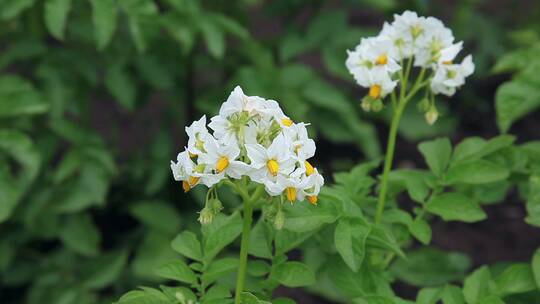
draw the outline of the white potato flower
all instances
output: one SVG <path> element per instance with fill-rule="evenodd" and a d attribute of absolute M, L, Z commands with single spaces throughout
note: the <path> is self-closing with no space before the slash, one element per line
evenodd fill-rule
<path fill-rule="evenodd" d="M 461 64 L 446 63 L 440 64 L 437 66 L 434 77 L 431 81 L 430 87 L 432 91 L 436 94 L 443 94 L 449 96 L 455 95 L 456 89 L 465 84 L 465 78 L 472 74 L 474 71 L 474 64 L 472 61 L 472 57 L 469 55 L 465 57 Z"/>
<path fill-rule="evenodd" d="M 238 85 L 222 105 L 217 116 L 210 118 L 209 131 L 206 126 L 206 115 L 185 129 L 188 136 L 188 146 L 185 151 L 178 154 L 177 162 L 171 162 L 171 168 L 175 180 L 180 181 L 186 192 L 200 183 L 210 188 L 224 180 L 248 177 L 252 181 L 263 185 L 269 196 L 282 196 L 291 201 L 307 199 L 312 205 L 316 203 L 318 191 L 324 180 L 317 170 L 308 160 L 316 154 L 315 142 L 308 137 L 307 124 L 302 122 L 296 123 L 284 113 L 276 100 L 269 100 L 256 96 L 247 96 Z M 209 209 L 208 204 L 201 212 L 200 222 L 205 223 L 210 222 L 215 212 Z M 209 192 L 210 197 L 209 201 L 219 201 L 214 197 L 216 192 Z M 382 71 L 387 67 L 382 65 L 375 68 Z M 319 182 L 314 184 L 315 176 L 320 176 Z"/>
<path fill-rule="evenodd" d="M 363 73 L 359 73 L 355 74 L 355 78 L 358 84 L 363 87 L 369 88 L 368 95 L 373 99 L 378 99 L 384 97 L 393 91 L 397 84 L 397 81 L 392 79 L 388 73 L 388 72 L 381 68 L 374 68 L 370 70 L 366 69 Z"/>

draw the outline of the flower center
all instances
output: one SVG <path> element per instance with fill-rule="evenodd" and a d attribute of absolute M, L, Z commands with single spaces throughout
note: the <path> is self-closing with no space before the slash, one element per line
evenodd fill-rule
<path fill-rule="evenodd" d="M 443 61 L 442 64 L 449 65 L 453 64 L 453 61 L 451 60 L 447 60 L 449 61 Z"/>
<path fill-rule="evenodd" d="M 277 161 L 273 159 L 267 162 L 267 167 L 269 172 L 274 176 L 276 176 L 278 174 L 279 170 L 279 165 Z"/>
<path fill-rule="evenodd" d="M 189 157 L 192 158 L 198 157 L 196 156 L 198 155 L 190 152 L 189 152 L 187 153 L 189 153 Z"/>
<path fill-rule="evenodd" d="M 293 123 L 293 121 L 291 119 L 287 118 L 283 118 L 282 120 L 282 124 L 288 127 L 290 127 Z"/>
<path fill-rule="evenodd" d="M 316 196 L 307 196 L 307 200 L 313 205 L 317 205 L 318 197 Z"/>
<path fill-rule="evenodd" d="M 307 160 L 305 161 L 304 162 L 306 173 L 306 175 L 309 176 L 314 173 L 314 168 Z"/>
<path fill-rule="evenodd" d="M 285 191 L 286 191 L 286 196 L 288 201 L 293 202 L 296 200 L 296 196 L 297 192 L 296 188 L 292 187 L 287 187 Z"/>
<path fill-rule="evenodd" d="M 381 86 L 379 85 L 372 85 L 369 90 L 369 96 L 374 99 L 378 99 L 380 96 L 381 90 Z"/>
<path fill-rule="evenodd" d="M 387 54 L 381 54 L 383 55 L 379 55 L 376 59 L 375 64 L 378 65 L 386 65 L 388 63 L 388 59 L 386 55 Z"/>
<path fill-rule="evenodd" d="M 413 38 L 417 38 L 423 31 L 423 27 L 418 24 L 411 26 L 410 31 L 411 29 L 411 33 L 413 37 Z"/>
<path fill-rule="evenodd" d="M 190 187 L 193 187 L 199 182 L 200 178 L 201 177 L 194 176 L 190 176 L 188 180 Z"/>
<path fill-rule="evenodd" d="M 219 158 L 216 164 L 216 169 L 217 173 L 220 173 L 226 169 L 229 165 L 229 161 L 227 157 L 223 156 Z"/>

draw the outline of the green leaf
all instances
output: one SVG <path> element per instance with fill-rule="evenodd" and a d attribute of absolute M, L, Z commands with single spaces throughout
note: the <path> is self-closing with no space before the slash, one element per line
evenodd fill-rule
<path fill-rule="evenodd" d="M 160 291 L 156 289 L 150 288 L 140 288 L 144 290 L 139 290 L 131 291 L 123 295 L 115 304 L 170 304 L 171 302 L 169 298 L 165 294 Z"/>
<path fill-rule="evenodd" d="M 450 167 L 445 177 L 445 181 L 448 185 L 461 183 L 470 184 L 482 184 L 494 182 L 506 179 L 509 175 L 509 170 L 504 166 L 485 160 L 473 160 L 475 161 L 462 162 L 454 166 Z"/>
<path fill-rule="evenodd" d="M 93 289 L 101 289 L 107 287 L 117 280 L 126 265 L 128 256 L 127 252 L 112 251 L 90 260 L 82 265 L 82 277 L 80 280 L 81 284 L 86 288 Z"/>
<path fill-rule="evenodd" d="M 4 20 L 8 20 L 16 17 L 25 10 L 32 6 L 36 0 L 4 0 L 0 2 L 0 19 Z"/>
<path fill-rule="evenodd" d="M 433 173 L 438 176 L 442 176 L 446 169 L 448 165 L 452 152 L 452 148 L 450 142 L 447 138 L 439 138 L 431 141 L 423 142 L 418 146 L 420 151 L 424 157 L 427 164 Z"/>
<path fill-rule="evenodd" d="M 436 304 L 439 299 L 440 299 L 442 291 L 441 288 L 424 288 L 419 291 L 419 292 L 416 299 L 416 303 L 419 304 Z"/>
<path fill-rule="evenodd" d="M 505 302 L 501 299 L 498 297 L 494 295 L 490 295 L 486 297 L 477 302 L 476 304 L 505 304 Z"/>
<path fill-rule="evenodd" d="M 520 263 L 509 266 L 505 271 L 495 278 L 495 282 L 497 286 L 497 291 L 498 295 L 505 296 L 511 294 L 528 292 L 537 289 L 536 284 L 532 270 L 530 264 Z"/>
<path fill-rule="evenodd" d="M 513 123 L 539 107 L 540 107 L 540 90 L 536 84 L 522 80 L 516 80 L 505 83 L 498 88 L 496 94 L 496 105 L 497 123 L 501 132 L 507 132 Z"/>
<path fill-rule="evenodd" d="M 121 105 L 130 110 L 133 110 L 135 104 L 136 92 L 136 88 L 133 79 L 123 65 L 119 64 L 113 64 L 108 67 L 107 72 L 105 78 L 105 84 L 108 90 L 111 94 Z"/>
<path fill-rule="evenodd" d="M 300 262 L 292 261 L 288 262 L 285 262 L 277 265 L 273 268 L 271 273 L 271 277 L 287 287 L 296 287 L 307 286 L 315 284 L 315 275 L 311 269 L 306 265 Z"/>
<path fill-rule="evenodd" d="M 0 130 L 0 150 L 6 153 L 15 160 L 21 166 L 22 170 L 19 176 L 19 187 L 23 188 L 29 185 L 36 177 L 39 171 L 41 163 L 41 157 L 31 138 L 30 138 L 24 133 L 14 130 Z"/>
<path fill-rule="evenodd" d="M 0 76 L 0 117 L 11 117 L 23 115 L 32 115 L 44 113 L 49 109 L 49 105 L 44 100 L 40 93 L 36 90 L 30 82 L 16 76 Z"/>
<path fill-rule="evenodd" d="M 92 18 L 94 29 L 94 34 L 96 41 L 98 50 L 102 50 L 108 45 L 112 38 L 116 29 L 117 23 L 117 13 L 118 9 L 114 0 L 91 0 L 92 8 Z"/>
<path fill-rule="evenodd" d="M 465 300 L 463 294 L 463 293 L 459 287 L 451 285 L 446 285 L 443 290 L 441 297 L 443 304 L 465 304 Z"/>
<path fill-rule="evenodd" d="M 148 202 L 141 202 L 134 205 L 130 208 L 130 214 L 149 227 L 168 234 L 173 234 L 180 229 L 181 218 L 175 208 L 165 202 L 153 201 Z"/>
<path fill-rule="evenodd" d="M 252 230 L 250 234 L 250 238 L 249 247 L 248 253 L 257 257 L 272 259 L 272 252 L 273 228 L 261 217 Z"/>
<path fill-rule="evenodd" d="M 399 279 L 411 285 L 424 287 L 437 286 L 463 278 L 470 265 L 470 261 L 467 256 L 456 252 L 446 252 L 432 248 L 425 247 L 418 250 L 407 253 L 407 259 L 399 259 L 391 266 L 391 272 Z"/>
<path fill-rule="evenodd" d="M 512 145 L 515 140 L 515 137 L 510 135 L 501 135 L 491 139 L 487 141 L 482 138 L 478 137 L 470 137 L 465 139 L 461 142 L 455 147 L 454 152 L 452 156 L 452 165 L 460 162 L 476 160 L 489 155 L 501 149 Z"/>
<path fill-rule="evenodd" d="M 158 279 L 155 272 L 157 268 L 170 261 L 179 257 L 170 247 L 170 236 L 154 231 L 149 231 L 144 237 L 143 241 L 136 249 L 136 253 L 135 257 L 131 263 L 133 273 L 138 278 L 149 279 L 154 280 Z"/>
<path fill-rule="evenodd" d="M 365 250 L 366 241 L 370 231 L 370 227 L 361 220 L 360 219 L 346 218 L 342 218 L 339 222 L 335 229 L 334 240 L 336 248 L 338 252 L 349 267 L 355 272 L 359 270 L 364 259 L 366 248 Z"/>
<path fill-rule="evenodd" d="M 60 236 L 65 246 L 77 253 L 87 256 L 94 256 L 98 254 L 101 237 L 100 232 L 93 222 L 89 214 L 81 214 L 79 215 L 73 215 L 68 218 L 61 232 Z"/>
<path fill-rule="evenodd" d="M 540 249 L 537 249 L 532 259 L 532 269 L 536 284 L 539 289 L 540 287 Z"/>
<path fill-rule="evenodd" d="M 309 204 L 295 204 L 294 206 L 286 205 L 284 209 L 285 219 L 284 229 L 297 232 L 305 232 L 317 229 L 318 228 L 326 223 L 332 223 L 339 217 L 339 211 L 334 204 L 325 204 L 321 203 L 314 207 Z"/>
<path fill-rule="evenodd" d="M 384 296 L 374 295 L 366 295 L 366 296 L 359 298 L 357 298 L 353 299 L 352 303 L 355 304 L 396 304 L 396 303 L 392 298 Z"/>
<path fill-rule="evenodd" d="M 383 226 L 373 226 L 368 236 L 367 241 L 367 245 L 378 248 L 392 251 L 404 259 L 405 255 L 401 249 L 391 230 L 387 227 Z"/>
<path fill-rule="evenodd" d="M 46 0 L 44 9 L 45 19 L 45 24 L 47 28 L 51 35 L 60 40 L 63 40 L 65 31 L 67 16 L 71 8 L 71 0 Z"/>
<path fill-rule="evenodd" d="M 470 198 L 461 193 L 455 192 L 450 193 L 444 193 L 436 196 L 426 205 L 426 210 L 441 217 L 446 221 L 452 221 L 454 220 L 466 222 L 475 222 L 480 221 L 486 218 L 486 214 L 478 204 Z"/>
<path fill-rule="evenodd" d="M 490 289 L 491 275 L 488 267 L 484 266 L 476 270 L 466 278 L 464 282 L 463 291 L 465 299 L 468 304 L 475 304 L 481 299 L 485 297 L 491 293 Z"/>
<path fill-rule="evenodd" d="M 171 246 L 174 250 L 183 255 L 194 260 L 202 261 L 203 256 L 201 246 L 201 244 L 194 233 L 189 231 L 184 231 L 175 237 L 175 239 L 171 242 Z"/>
<path fill-rule="evenodd" d="M 209 263 L 223 248 L 235 240 L 240 234 L 242 230 L 242 221 L 239 213 L 237 212 L 227 217 L 223 216 L 216 216 L 211 224 L 203 226 L 203 236 L 204 260 Z"/>
<path fill-rule="evenodd" d="M 202 278 L 206 284 L 212 284 L 214 281 L 223 276 L 238 269 L 239 263 L 237 258 L 222 258 L 224 259 L 219 259 L 212 262 L 208 267 L 208 268 L 203 275 Z"/>
<path fill-rule="evenodd" d="M 156 274 L 161 277 L 191 284 L 197 283 L 197 278 L 194 272 L 190 269 L 186 263 L 181 260 L 174 260 L 168 262 L 160 267 L 156 270 Z"/>
<path fill-rule="evenodd" d="M 427 246 L 430 243 L 432 235 L 431 227 L 429 225 L 424 219 L 419 218 L 412 221 L 410 225 L 408 225 L 408 228 L 411 234 L 422 243 Z"/>
<path fill-rule="evenodd" d="M 6 165 L 5 167 L 0 167 L 0 223 L 8 219 L 19 202 L 20 192 L 18 188 L 18 184 L 16 180 L 12 177 Z"/>
<path fill-rule="evenodd" d="M 217 24 L 208 20 L 199 23 L 199 29 L 200 29 L 209 52 L 212 56 L 219 59 L 223 58 L 225 51 L 225 40 L 224 33 L 221 27 Z"/>
<path fill-rule="evenodd" d="M 222 14 L 213 13 L 211 15 L 213 20 L 218 26 L 222 27 L 225 31 L 234 35 L 241 39 L 245 39 L 249 38 L 249 32 L 244 26 L 239 23 L 234 19 Z"/>

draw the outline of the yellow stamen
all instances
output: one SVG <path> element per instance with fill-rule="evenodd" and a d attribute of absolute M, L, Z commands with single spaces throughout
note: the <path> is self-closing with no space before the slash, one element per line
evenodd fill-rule
<path fill-rule="evenodd" d="M 442 63 L 446 65 L 450 65 L 454 63 L 453 62 L 452 60 L 447 60 L 449 61 L 443 61 Z"/>
<path fill-rule="evenodd" d="M 306 160 L 304 163 L 306 171 L 306 175 L 309 176 L 314 173 L 314 167 Z"/>
<path fill-rule="evenodd" d="M 201 177 L 191 176 L 190 176 L 188 180 L 190 187 L 193 187 L 199 182 L 200 178 Z"/>
<path fill-rule="evenodd" d="M 376 59 L 375 64 L 378 65 L 386 65 L 388 63 L 388 59 L 386 55 L 387 54 L 382 54 L 384 55 L 379 55 Z"/>
<path fill-rule="evenodd" d="M 316 196 L 307 196 L 307 200 L 313 205 L 317 205 L 318 197 Z"/>
<path fill-rule="evenodd" d="M 287 118 L 283 118 L 282 120 L 282 124 L 288 127 L 290 127 L 293 123 L 293 121 L 291 119 Z"/>
<path fill-rule="evenodd" d="M 299 149 L 303 146 L 300 144 L 296 144 L 294 148 L 296 154 L 297 153 L 298 154 L 299 153 Z"/>
<path fill-rule="evenodd" d="M 381 86 L 379 85 L 374 85 L 370 87 L 369 92 L 369 96 L 374 99 L 378 99 L 380 96 L 381 90 Z"/>
<path fill-rule="evenodd" d="M 297 192 L 296 188 L 292 187 L 287 187 L 286 190 L 286 194 L 287 200 L 291 202 L 291 203 L 295 201 L 296 200 L 296 196 Z"/>
<path fill-rule="evenodd" d="M 182 181 L 182 187 L 185 193 L 187 193 L 191 188 L 191 187 L 187 181 Z"/>
<path fill-rule="evenodd" d="M 221 173 L 224 170 L 229 166 L 229 161 L 227 157 L 223 156 L 217 161 L 216 165 L 216 169 L 217 173 Z"/>
<path fill-rule="evenodd" d="M 189 152 L 189 156 L 190 158 L 194 158 L 197 157 L 197 154 L 196 154 Z"/>
<path fill-rule="evenodd" d="M 267 167 L 270 173 L 274 176 L 276 176 L 278 174 L 279 170 L 279 165 L 277 161 L 272 159 L 267 162 Z"/>

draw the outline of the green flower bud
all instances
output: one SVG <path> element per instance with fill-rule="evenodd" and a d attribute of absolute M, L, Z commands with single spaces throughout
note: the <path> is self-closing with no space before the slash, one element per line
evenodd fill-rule
<path fill-rule="evenodd" d="M 417 105 L 419 111 L 422 112 L 427 112 L 430 108 L 430 102 L 428 98 L 424 98 L 420 100 Z"/>
<path fill-rule="evenodd" d="M 383 103 L 381 99 L 376 99 L 375 101 L 374 99 L 371 105 L 371 108 L 374 112 L 378 112 L 382 110 L 383 106 Z"/>
<path fill-rule="evenodd" d="M 215 214 L 218 214 L 223 208 L 223 206 L 220 200 L 216 198 L 212 198 L 214 199 L 210 199 L 207 203 L 208 208 Z"/>
<path fill-rule="evenodd" d="M 425 114 L 425 117 L 426 121 L 429 125 L 433 125 L 436 121 L 438 118 L 438 113 L 436 108 L 434 107 L 436 106 L 432 106 Z"/>
<path fill-rule="evenodd" d="M 369 112 L 370 111 L 372 107 L 372 103 L 373 99 L 371 97 L 367 96 L 365 96 L 362 100 L 361 105 L 362 109 L 367 112 Z"/>
<path fill-rule="evenodd" d="M 280 208 L 276 214 L 273 222 L 275 229 L 280 230 L 283 228 L 285 220 L 285 218 L 284 214 Z"/>
<path fill-rule="evenodd" d="M 204 225 L 209 224 L 213 221 L 214 213 L 210 208 L 206 207 L 205 207 L 198 213 L 200 214 L 198 220 L 200 223 Z"/>

